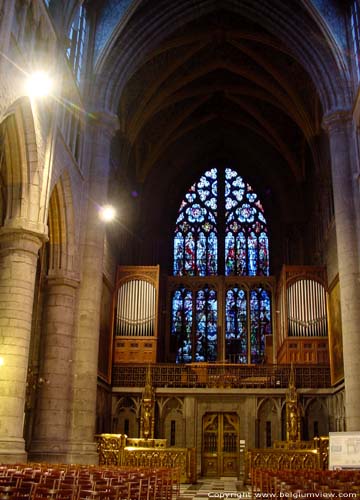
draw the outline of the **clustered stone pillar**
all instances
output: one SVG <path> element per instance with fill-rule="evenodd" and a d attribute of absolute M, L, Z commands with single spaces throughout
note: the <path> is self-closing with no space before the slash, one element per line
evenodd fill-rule
<path fill-rule="evenodd" d="M 67 461 L 69 444 L 72 356 L 76 295 L 79 282 L 72 273 L 60 272 L 53 275 L 48 276 L 45 288 L 45 299 L 42 326 L 43 330 L 42 363 L 39 374 L 41 383 L 36 385 L 37 394 L 36 417 L 34 428 L 34 434 L 29 455 L 30 460 L 63 463 Z"/>
<path fill-rule="evenodd" d="M 325 117 L 324 125 L 328 132 L 331 156 L 332 181 L 333 187 L 337 245 L 339 279 L 341 304 L 345 392 L 346 431 L 360 431 L 360 402 L 359 391 L 360 369 L 359 357 L 360 349 L 360 296 L 359 263 L 357 224 L 357 216 L 355 208 L 354 198 L 360 194 L 354 192 L 354 179 L 355 173 L 352 162 L 356 156 L 354 123 L 351 114 L 346 112 L 336 112 Z"/>
<path fill-rule="evenodd" d="M 68 457 L 72 462 L 85 463 L 94 463 L 97 459 L 96 446 L 94 442 L 96 411 L 98 353 L 101 297 L 102 291 L 104 245 L 105 231 L 103 222 L 99 218 L 99 209 L 107 200 L 108 183 L 110 164 L 110 147 L 114 132 L 118 124 L 117 116 L 106 114 L 93 115 L 96 121 L 92 126 L 92 150 L 85 239 L 82 251 L 82 263 L 75 331 L 73 359 L 73 386 L 70 431 L 70 438 L 72 445 L 71 453 Z"/>
<path fill-rule="evenodd" d="M 4 227 L 0 229 L 0 350 L 2 361 L 0 368 L 0 462 L 12 463 L 26 460 L 27 456 L 23 436 L 23 429 L 27 374 L 35 282 L 38 252 L 44 240 L 44 236 L 22 229 L 12 229 Z"/>

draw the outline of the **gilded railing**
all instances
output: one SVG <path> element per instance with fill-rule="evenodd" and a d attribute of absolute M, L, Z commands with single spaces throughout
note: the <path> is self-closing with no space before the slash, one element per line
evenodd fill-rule
<path fill-rule="evenodd" d="M 279 450 L 308 450 L 312 451 L 314 450 L 318 451 L 319 455 L 319 460 L 320 468 L 326 470 L 328 467 L 328 455 L 329 439 L 327 436 L 317 437 L 312 440 L 306 441 L 275 441 L 272 448 Z"/>
<path fill-rule="evenodd" d="M 123 459 L 123 451 L 126 444 L 127 435 L 121 434 L 108 434 L 104 433 L 95 436 L 97 444 L 97 450 L 99 454 L 99 465 L 122 465 Z"/>
<path fill-rule="evenodd" d="M 144 439 L 129 438 L 125 435 L 119 434 L 100 434 L 95 436 L 98 445 L 99 461 L 99 465 L 110 465 L 140 467 L 169 467 L 180 471 L 180 481 L 184 483 L 192 483 L 196 482 L 196 452 L 195 448 L 169 448 L 163 447 L 167 440 L 161 439 L 152 439 L 144 446 Z M 131 442 L 132 446 L 128 446 Z M 147 446 L 150 444 L 154 446 Z"/>
<path fill-rule="evenodd" d="M 196 458 L 195 449 L 173 448 L 156 448 L 158 449 L 150 448 L 126 447 L 124 450 L 124 461 L 123 465 L 135 467 L 158 467 L 179 468 L 180 472 L 180 483 L 192 483 L 196 482 Z"/>
<path fill-rule="evenodd" d="M 288 388 L 290 365 L 248 365 L 221 363 L 180 364 L 150 364 L 152 385 L 156 387 L 205 388 Z M 326 365 L 302 365 L 294 367 L 295 375 L 295 383 L 297 388 L 331 388 L 330 375 L 330 368 Z M 150 365 L 115 364 L 113 368 L 113 387 L 145 387 L 146 373 Z"/>
<path fill-rule="evenodd" d="M 278 449 L 250 449 L 247 453 L 245 477 L 255 469 L 282 470 L 286 469 L 291 470 L 316 469 L 321 469 L 322 467 L 320 451 L 316 449 L 310 450 L 298 449 L 300 450 Z"/>

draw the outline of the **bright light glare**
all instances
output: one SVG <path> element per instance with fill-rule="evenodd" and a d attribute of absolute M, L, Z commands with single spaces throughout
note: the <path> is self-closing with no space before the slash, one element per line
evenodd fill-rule
<path fill-rule="evenodd" d="M 30 75 L 29 74 L 26 84 L 26 88 L 27 94 L 31 97 L 44 97 L 50 94 L 53 86 L 53 82 L 49 76 L 45 71 L 38 71 Z"/>
<path fill-rule="evenodd" d="M 4 358 L 2 357 L 0 357 L 0 367 L 4 365 Z"/>
<path fill-rule="evenodd" d="M 116 212 L 114 207 L 110 205 L 106 205 L 100 209 L 100 213 L 99 214 L 101 219 L 106 222 L 110 222 L 113 221 L 116 215 Z"/>

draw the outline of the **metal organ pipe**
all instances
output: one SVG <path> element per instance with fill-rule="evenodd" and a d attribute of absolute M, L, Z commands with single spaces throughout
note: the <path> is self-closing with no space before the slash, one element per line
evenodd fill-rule
<path fill-rule="evenodd" d="M 289 336 L 307 336 L 311 337 L 318 336 L 327 336 L 326 306 L 326 299 L 325 288 L 321 284 L 314 280 L 306 279 L 301 279 L 290 285 L 287 291 Z"/>
<path fill-rule="evenodd" d="M 145 280 L 137 279 L 133 279 L 122 284 L 118 290 L 117 305 L 117 315 L 115 323 L 117 336 L 150 336 L 154 335 L 154 323 L 156 316 L 156 290 L 154 285 Z"/>

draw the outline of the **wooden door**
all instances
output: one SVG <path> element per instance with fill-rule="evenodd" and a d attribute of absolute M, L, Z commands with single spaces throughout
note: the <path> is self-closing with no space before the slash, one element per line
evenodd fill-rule
<path fill-rule="evenodd" d="M 239 420 L 237 414 L 233 412 L 226 413 L 218 412 L 206 413 L 203 418 L 202 433 L 202 475 L 206 477 L 238 476 L 239 466 Z"/>

